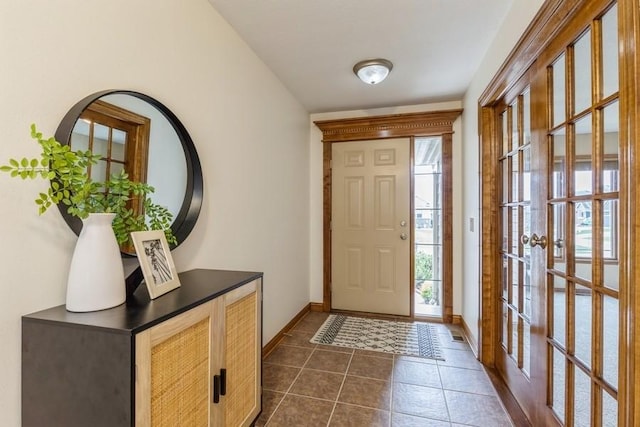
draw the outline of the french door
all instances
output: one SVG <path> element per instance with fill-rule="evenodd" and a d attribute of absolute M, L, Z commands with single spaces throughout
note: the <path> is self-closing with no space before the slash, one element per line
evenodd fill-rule
<path fill-rule="evenodd" d="M 496 192 L 499 239 L 495 241 L 494 254 L 488 258 L 495 261 L 500 287 L 493 294 L 501 321 L 495 323 L 494 361 L 499 372 L 533 425 L 618 426 L 618 381 L 620 369 L 620 288 L 621 230 L 627 229 L 621 224 L 620 159 L 620 114 L 618 20 L 617 3 L 609 1 L 593 1 L 577 12 L 568 24 L 550 41 L 520 80 L 500 99 L 495 102 L 486 116 L 494 120 L 494 162 L 502 191 Z"/>

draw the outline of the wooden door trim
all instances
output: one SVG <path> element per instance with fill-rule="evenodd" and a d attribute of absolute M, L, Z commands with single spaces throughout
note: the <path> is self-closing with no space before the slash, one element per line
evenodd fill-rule
<path fill-rule="evenodd" d="M 317 121 L 314 122 L 323 133 L 323 290 L 323 310 L 327 312 L 331 311 L 331 235 L 332 185 L 331 162 L 332 153 L 331 144 L 336 143 L 361 140 L 369 140 L 403 137 L 411 138 L 421 136 L 443 136 L 443 155 L 450 155 L 452 148 L 453 123 L 459 117 L 463 109 L 378 116 L 359 118 L 353 118 Z M 453 319 L 452 306 L 453 292 L 447 290 L 443 285 L 443 321 L 450 324 Z M 452 248 L 443 252 L 443 261 L 445 272 L 444 280 L 452 284 Z M 443 197 L 443 210 L 445 217 L 451 218 L 452 212 L 452 197 Z M 445 239 L 452 236 L 452 225 L 450 220 L 445 227 L 444 234 Z M 451 187 L 445 187 L 442 192 L 450 191 Z M 410 224 L 414 227 L 414 220 L 412 216 Z M 415 308 L 411 305 L 411 314 Z"/>

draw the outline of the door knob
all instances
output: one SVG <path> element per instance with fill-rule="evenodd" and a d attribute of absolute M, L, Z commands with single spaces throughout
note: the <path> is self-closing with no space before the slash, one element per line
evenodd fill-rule
<path fill-rule="evenodd" d="M 547 240 L 546 236 L 538 236 L 538 235 L 534 233 L 531 237 L 530 239 L 530 243 L 529 243 L 532 248 L 538 246 L 542 249 L 545 249 L 547 245 Z"/>
<path fill-rule="evenodd" d="M 408 237 L 406 233 L 402 233 L 401 232 L 400 237 L 402 240 L 406 240 Z"/>
<path fill-rule="evenodd" d="M 520 242 L 524 245 L 527 245 L 529 242 L 530 238 L 526 234 L 522 234 L 520 238 Z"/>

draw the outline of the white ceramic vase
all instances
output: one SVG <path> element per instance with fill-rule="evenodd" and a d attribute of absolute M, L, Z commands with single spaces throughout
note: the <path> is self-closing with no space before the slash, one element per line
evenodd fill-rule
<path fill-rule="evenodd" d="M 124 273 L 120 250 L 111 226 L 115 213 L 95 213 L 83 220 L 83 226 L 77 241 L 70 267 L 67 286 L 66 309 L 73 312 L 86 312 L 107 309 L 124 303 L 126 298 Z"/>

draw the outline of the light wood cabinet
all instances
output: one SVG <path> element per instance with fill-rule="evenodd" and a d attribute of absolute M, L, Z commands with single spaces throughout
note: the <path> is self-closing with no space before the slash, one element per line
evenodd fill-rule
<path fill-rule="evenodd" d="M 69 313 L 61 306 L 23 317 L 23 426 L 50 425 L 91 426 L 247 426 L 253 423 L 261 411 L 261 385 L 262 273 L 209 270 L 193 270 L 180 275 L 181 287 L 153 301 L 146 295 L 137 295 L 125 305 L 95 313 Z"/>

